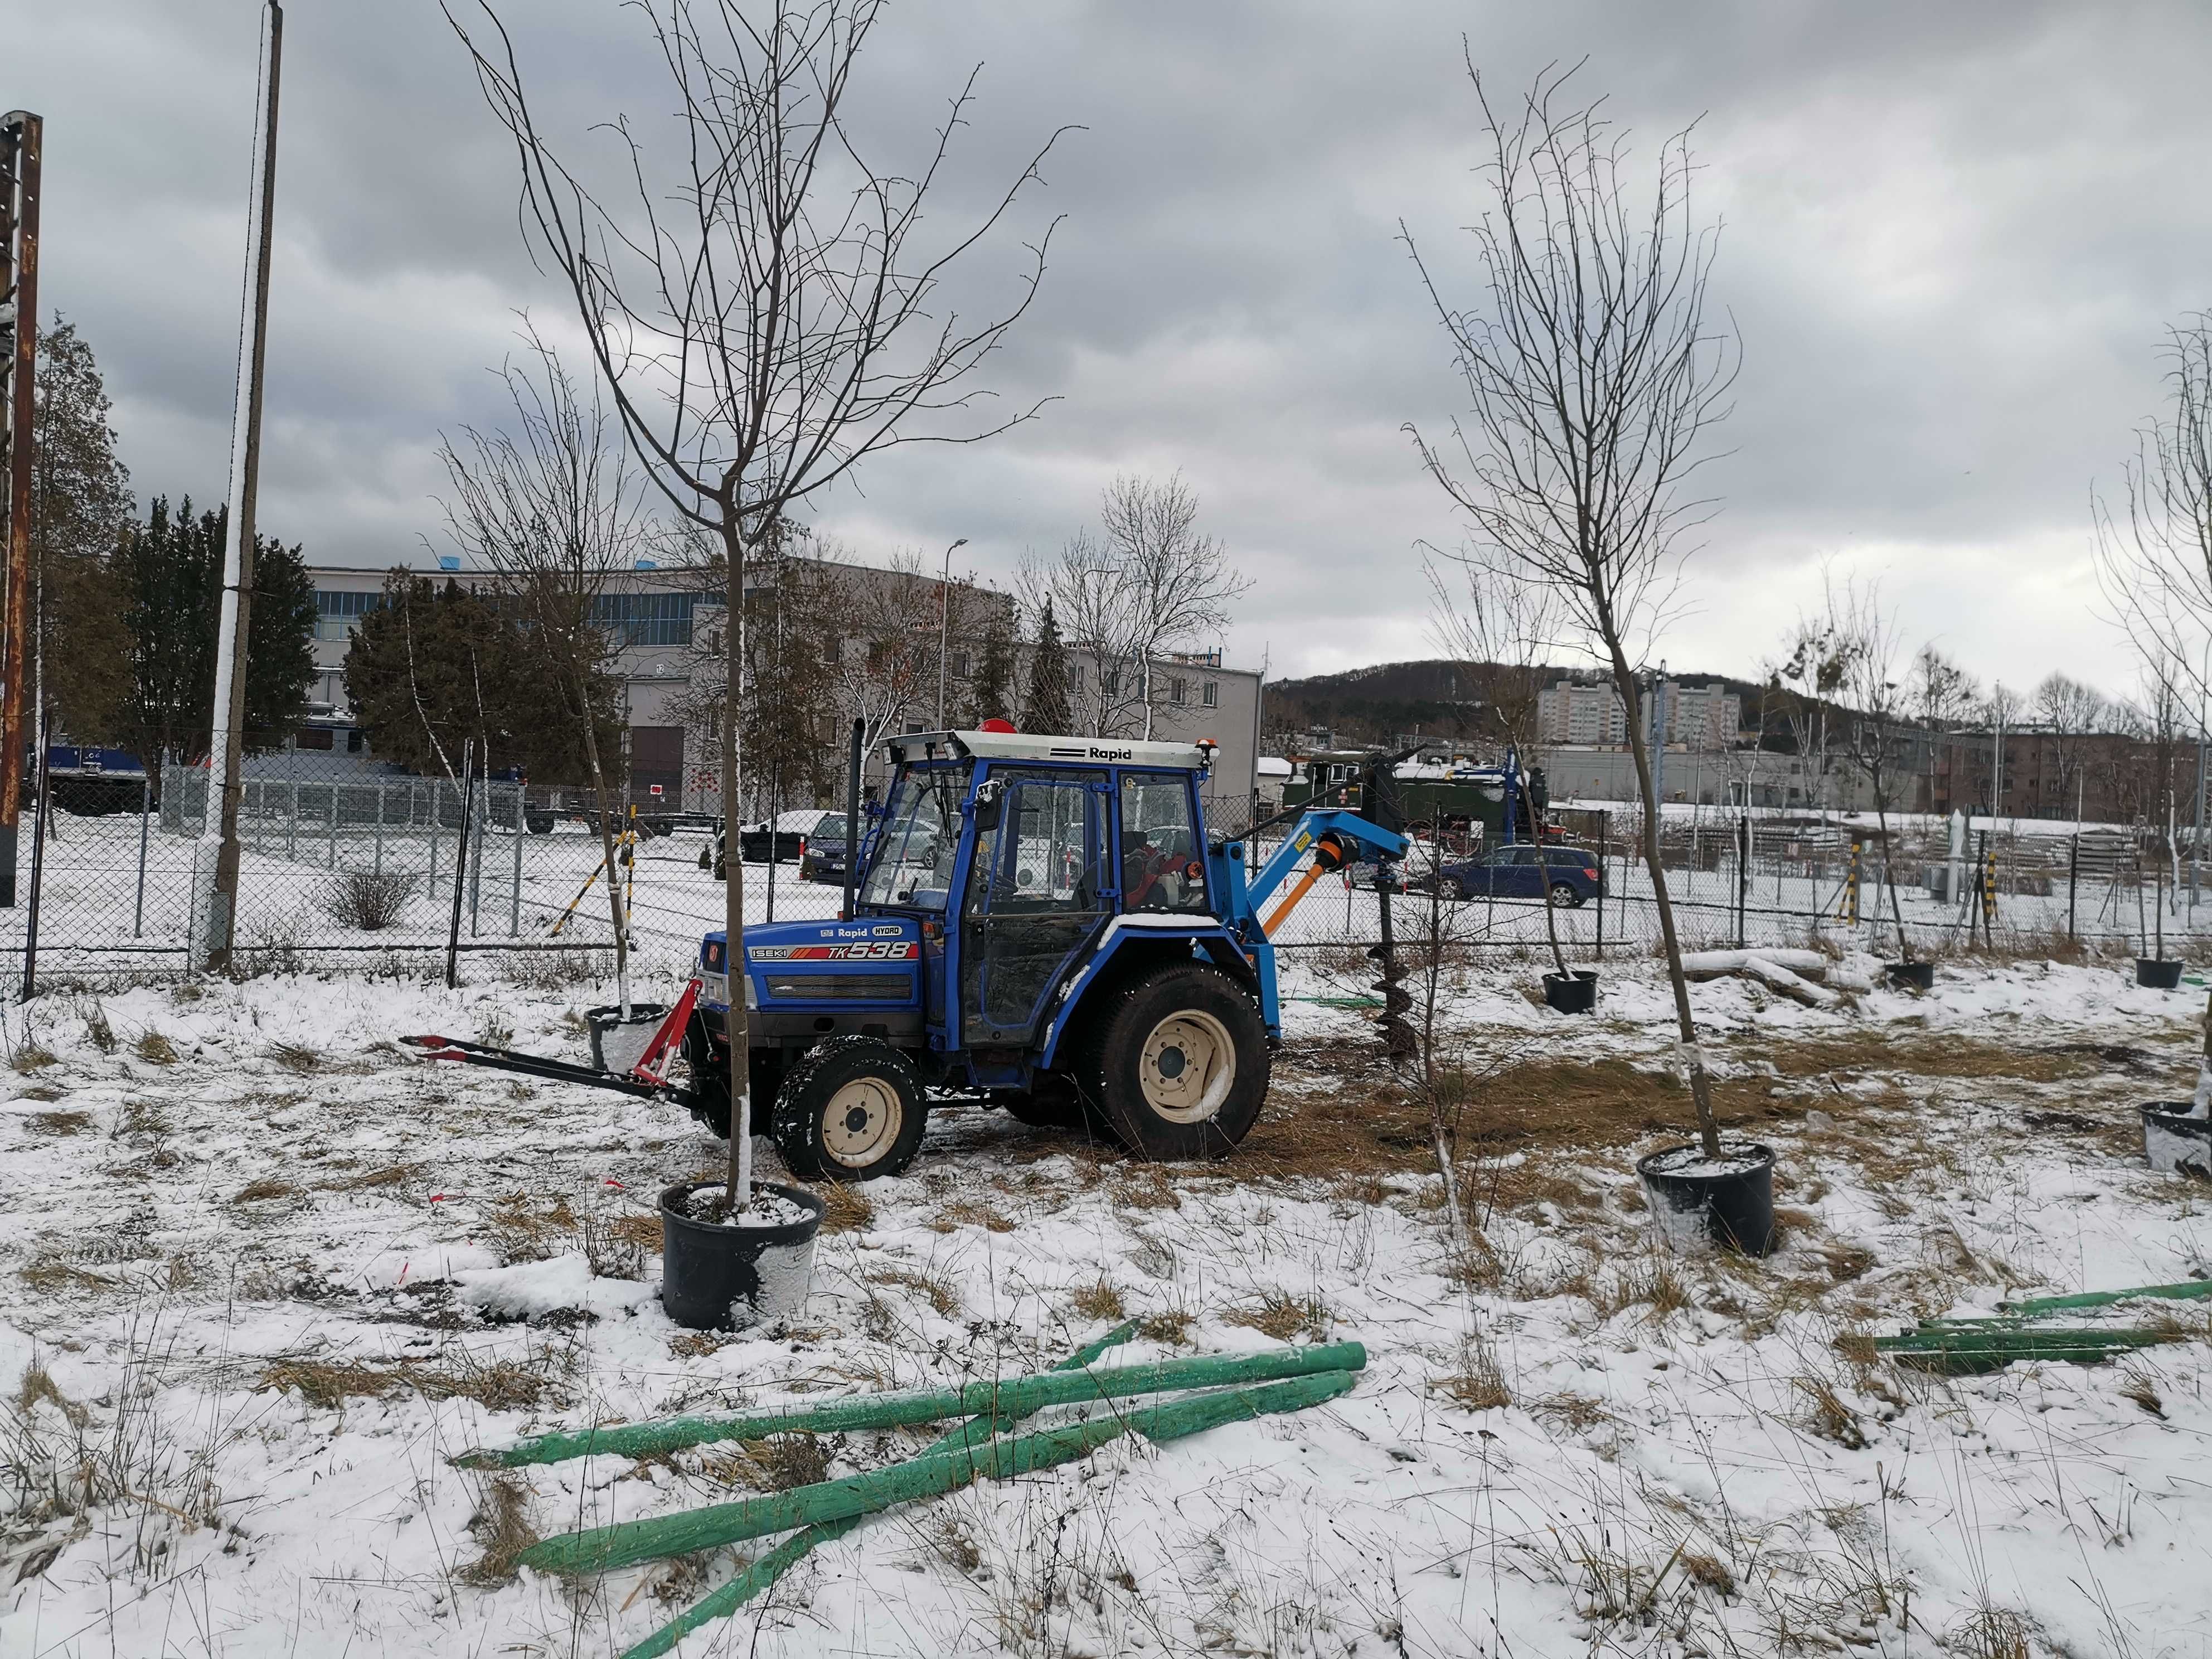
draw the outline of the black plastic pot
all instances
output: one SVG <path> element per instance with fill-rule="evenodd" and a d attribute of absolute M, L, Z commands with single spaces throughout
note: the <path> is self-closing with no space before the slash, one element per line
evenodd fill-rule
<path fill-rule="evenodd" d="M 1932 962 L 1914 961 L 1885 963 L 1885 974 L 1890 983 L 1899 988 L 1910 988 L 1923 992 L 1932 990 L 1935 975 L 1935 965 Z"/>
<path fill-rule="evenodd" d="M 587 1010 L 586 1017 L 589 1027 L 591 1061 L 595 1070 L 627 1073 L 642 1055 L 653 1034 L 668 1013 L 668 1005 L 647 1002 L 632 1002 L 629 1019 L 623 1020 L 619 1005 Z"/>
<path fill-rule="evenodd" d="M 2152 1169 L 2169 1172 L 2188 1172 L 2212 1177 L 2212 1118 L 2191 1117 L 2191 1102 L 2160 1101 L 2143 1103 L 2140 1109 L 2143 1122 L 2146 1157 Z"/>
<path fill-rule="evenodd" d="M 1551 1008 L 1565 1014 L 1588 1013 L 1594 1008 L 1596 997 L 1598 973 L 1590 969 L 1571 969 L 1565 975 L 1548 972 L 1542 976 L 1545 1000 Z"/>
<path fill-rule="evenodd" d="M 731 1330 L 799 1313 L 804 1308 L 810 1285 L 815 1241 L 825 1211 L 823 1200 L 802 1188 L 768 1182 L 756 1182 L 757 1189 L 793 1201 L 808 1211 L 804 1219 L 778 1227 L 732 1227 L 694 1220 L 684 1212 L 686 1200 L 702 1188 L 720 1189 L 721 1182 L 674 1185 L 661 1194 L 664 1249 L 661 1303 L 671 1320 L 692 1329 Z"/>
<path fill-rule="evenodd" d="M 1768 1146 L 1740 1139 L 1723 1140 L 1723 1168 L 1701 1169 L 1702 1152 L 1698 1143 L 1662 1148 L 1638 1162 L 1656 1233 L 1665 1246 L 1678 1254 L 1693 1254 L 1718 1246 L 1758 1257 L 1769 1254 L 1776 1244 L 1771 1184 L 1773 1153 Z"/>
<path fill-rule="evenodd" d="M 2166 990 L 2176 989 L 2179 986 L 2184 963 L 2179 960 L 2163 960 L 2138 957 L 2136 963 L 2136 982 L 2140 987 Z"/>

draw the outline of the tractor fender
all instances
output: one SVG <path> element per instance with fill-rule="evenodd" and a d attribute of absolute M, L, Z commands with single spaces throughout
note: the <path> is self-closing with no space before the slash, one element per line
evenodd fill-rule
<path fill-rule="evenodd" d="M 1258 977 L 1233 935 L 1219 923 L 1197 918 L 1140 915 L 1115 917 L 1108 926 L 1087 962 L 1067 983 L 1045 1032 L 1036 1064 L 1042 1068 L 1052 1068 L 1060 1047 L 1079 1022 L 1087 992 L 1103 981 L 1113 979 L 1140 960 L 1209 960 L 1229 971 L 1258 996 Z"/>

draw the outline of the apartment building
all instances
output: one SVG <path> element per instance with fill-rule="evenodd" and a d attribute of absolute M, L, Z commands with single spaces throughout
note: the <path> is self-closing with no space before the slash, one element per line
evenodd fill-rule
<path fill-rule="evenodd" d="M 1627 742 L 1627 714 L 1620 696 L 1611 681 L 1559 680 L 1538 695 L 1539 738 L 1546 744 L 1624 747 Z M 1717 684 L 1691 687 L 1673 680 L 1661 680 L 1652 693 L 1662 700 L 1665 744 L 1696 752 L 1717 752 L 1733 748 L 1741 720 L 1741 697 Z"/>

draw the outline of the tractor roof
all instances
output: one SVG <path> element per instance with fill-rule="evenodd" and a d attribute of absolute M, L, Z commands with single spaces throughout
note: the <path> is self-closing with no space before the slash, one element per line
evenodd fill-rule
<path fill-rule="evenodd" d="M 945 731 L 908 734 L 886 739 L 885 748 L 893 763 L 931 757 L 1006 759 L 1066 763 L 1087 763 L 1191 770 L 1205 770 L 1212 763 L 1213 746 L 1207 744 L 973 731 Z"/>

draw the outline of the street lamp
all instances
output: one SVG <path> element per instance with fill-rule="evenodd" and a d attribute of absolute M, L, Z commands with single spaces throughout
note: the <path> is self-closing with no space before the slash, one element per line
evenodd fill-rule
<path fill-rule="evenodd" d="M 940 628 L 939 686 L 936 726 L 939 731 L 946 730 L 946 656 L 949 627 L 949 580 L 951 553 L 968 543 L 964 536 L 952 543 L 945 550 L 940 588 Z"/>

